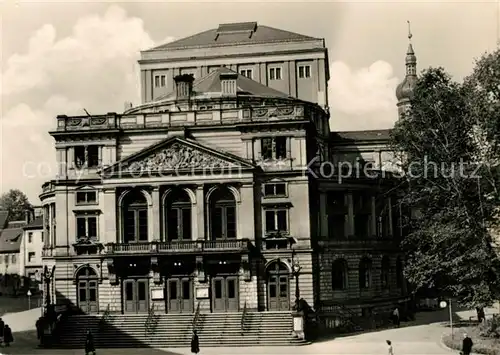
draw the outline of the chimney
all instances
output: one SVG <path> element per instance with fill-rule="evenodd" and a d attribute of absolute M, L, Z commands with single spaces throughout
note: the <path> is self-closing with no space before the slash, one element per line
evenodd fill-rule
<path fill-rule="evenodd" d="M 220 73 L 221 89 L 222 95 L 225 96 L 236 96 L 237 92 L 237 80 L 238 74 L 233 72 L 229 72 L 231 73 Z"/>
<path fill-rule="evenodd" d="M 174 78 L 175 83 L 176 87 L 176 98 L 179 100 L 186 100 L 190 98 L 192 91 L 194 78 L 192 74 L 183 74 L 175 77 Z"/>

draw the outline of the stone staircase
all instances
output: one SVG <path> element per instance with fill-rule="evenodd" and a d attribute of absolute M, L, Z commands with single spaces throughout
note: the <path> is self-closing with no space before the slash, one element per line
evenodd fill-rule
<path fill-rule="evenodd" d="M 61 348 L 83 348 L 87 329 L 92 331 L 97 348 L 121 348 L 144 347 L 162 348 L 177 347 L 189 347 L 193 328 L 193 314 L 161 314 L 155 327 L 149 332 L 144 328 L 148 315 L 110 315 L 104 325 L 99 327 L 100 317 L 84 315 L 72 316 L 66 321 L 59 335 L 59 340 L 54 347 Z M 242 332 L 242 312 L 238 313 L 217 313 L 201 314 L 198 321 L 197 330 L 200 341 L 200 347 L 235 346 L 283 346 L 308 344 L 308 342 L 296 339 L 291 335 L 293 327 L 293 320 L 290 312 L 247 312 Z"/>

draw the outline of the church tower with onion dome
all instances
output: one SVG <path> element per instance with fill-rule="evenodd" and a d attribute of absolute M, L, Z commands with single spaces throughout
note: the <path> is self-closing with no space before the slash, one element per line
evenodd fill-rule
<path fill-rule="evenodd" d="M 416 67 L 417 63 L 417 59 L 415 55 L 411 41 L 412 36 L 410 28 L 410 22 L 408 21 L 409 32 L 408 35 L 409 43 L 406 55 L 405 66 L 406 64 L 406 74 L 404 80 L 397 86 L 396 91 L 396 96 L 398 101 L 397 105 L 398 109 L 398 117 L 402 117 L 402 115 L 406 113 L 410 106 L 410 102 L 417 80 L 417 71 Z"/>

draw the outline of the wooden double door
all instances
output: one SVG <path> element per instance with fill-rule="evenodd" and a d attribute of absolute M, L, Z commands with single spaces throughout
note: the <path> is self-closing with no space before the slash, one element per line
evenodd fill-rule
<path fill-rule="evenodd" d="M 219 312 L 235 312 L 239 311 L 239 285 L 237 276 L 218 276 L 212 277 L 211 284 L 212 311 L 216 313 Z"/>
<path fill-rule="evenodd" d="M 123 296 L 123 309 L 124 313 L 147 313 L 149 310 L 149 279 L 125 279 L 122 284 Z"/>
<path fill-rule="evenodd" d="M 194 310 L 194 294 L 193 282 L 192 278 L 188 277 L 172 277 L 167 279 L 165 292 L 166 300 L 167 312 L 172 313 L 192 313 Z"/>
<path fill-rule="evenodd" d="M 281 274 L 270 274 L 268 277 L 268 309 L 271 311 L 286 311 L 290 310 L 289 293 L 289 276 Z"/>
<path fill-rule="evenodd" d="M 88 279 L 82 279 L 78 281 L 78 306 L 81 310 L 83 312 L 87 314 L 96 313 L 98 312 L 98 280 Z"/>

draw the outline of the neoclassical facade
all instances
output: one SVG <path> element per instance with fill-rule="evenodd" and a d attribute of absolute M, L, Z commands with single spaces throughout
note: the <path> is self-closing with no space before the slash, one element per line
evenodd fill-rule
<path fill-rule="evenodd" d="M 327 103 L 328 59 L 325 41 L 251 23 L 222 25 L 209 37 L 205 32 L 142 53 L 141 63 L 143 103 L 134 107 L 127 105 L 123 114 L 111 113 L 95 116 L 58 116 L 54 136 L 59 167 L 58 178 L 44 184 L 41 198 L 44 209 L 44 264 L 55 267 L 52 297 L 57 303 L 69 303 L 90 314 L 107 310 L 128 314 L 147 313 L 150 308 L 167 313 L 200 312 L 290 311 L 297 298 L 304 299 L 319 313 L 327 327 L 335 327 L 341 319 L 386 312 L 407 297 L 398 242 L 401 232 L 398 222 L 400 213 L 392 175 L 386 167 L 391 158 L 387 131 L 330 133 Z"/>

